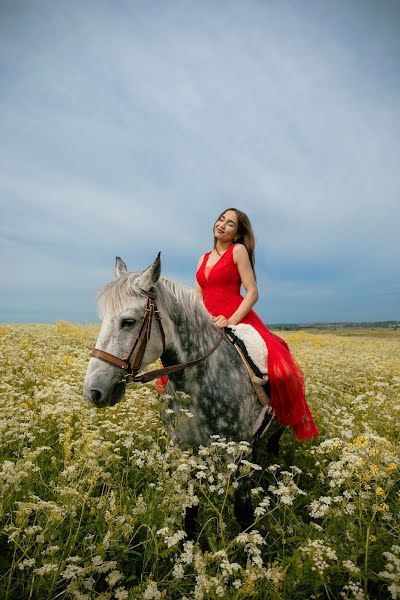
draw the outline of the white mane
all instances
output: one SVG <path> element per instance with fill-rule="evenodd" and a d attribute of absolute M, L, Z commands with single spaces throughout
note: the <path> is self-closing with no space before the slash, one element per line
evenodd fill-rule
<path fill-rule="evenodd" d="M 188 319 L 190 319 L 196 309 L 201 307 L 206 315 L 207 314 L 203 305 L 194 289 L 187 286 L 181 283 L 161 277 L 160 280 L 160 285 L 156 287 L 161 292 L 160 297 L 160 301 L 169 315 L 178 303 Z M 165 293 L 164 286 L 169 293 Z"/>
<path fill-rule="evenodd" d="M 97 295 L 98 314 L 101 320 L 107 315 L 114 316 L 118 314 L 131 304 L 133 298 L 140 296 L 144 297 L 143 291 L 137 286 L 136 280 L 142 273 L 126 273 L 114 280 L 104 286 Z M 193 318 L 193 313 L 199 309 L 206 313 L 203 303 L 200 300 L 194 289 L 178 282 L 161 277 L 159 281 L 155 285 L 159 305 L 169 314 L 176 310 L 176 306 L 179 305 L 185 316 L 189 319 Z"/>
<path fill-rule="evenodd" d="M 136 277 L 134 280 L 132 275 L 140 276 L 140 273 L 134 274 L 130 274 L 126 273 L 105 285 L 97 294 L 97 302 L 99 318 L 102 320 L 107 315 L 114 316 L 120 313 L 123 309 L 127 307 L 134 296 L 142 295 L 141 291 L 135 284 Z"/>

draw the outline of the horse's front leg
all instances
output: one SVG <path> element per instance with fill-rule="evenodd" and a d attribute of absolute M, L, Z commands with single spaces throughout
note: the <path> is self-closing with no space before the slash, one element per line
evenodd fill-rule
<path fill-rule="evenodd" d="M 185 509 L 184 526 L 184 530 L 187 536 L 187 540 L 191 541 L 194 540 L 197 526 L 197 519 L 199 508 L 198 504 L 194 506 L 188 507 Z"/>
<path fill-rule="evenodd" d="M 284 431 L 284 427 L 282 427 L 272 435 L 267 441 L 267 452 L 271 454 L 276 457 L 278 457 L 280 448 L 280 439 Z"/>
<path fill-rule="evenodd" d="M 250 478 L 240 479 L 238 487 L 235 491 L 235 504 L 234 509 L 236 520 L 243 529 L 247 529 L 254 521 L 254 512 L 251 500 L 251 485 Z M 277 457 L 279 453 L 279 440 L 285 428 L 281 427 L 267 440 L 267 451 L 271 454 Z M 258 450 L 259 444 L 259 438 L 254 438 L 252 445 L 252 462 L 257 463 Z"/>
<path fill-rule="evenodd" d="M 249 477 L 246 477 L 239 480 L 238 485 L 235 491 L 234 511 L 236 519 L 242 529 L 248 529 L 254 521 L 254 512 L 251 500 L 251 482 Z"/>

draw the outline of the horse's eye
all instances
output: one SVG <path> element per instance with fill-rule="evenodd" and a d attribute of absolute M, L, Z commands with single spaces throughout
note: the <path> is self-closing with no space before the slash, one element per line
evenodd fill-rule
<path fill-rule="evenodd" d="M 134 320 L 136 319 L 123 319 L 121 322 L 121 328 L 123 328 L 127 329 L 133 327 L 136 321 Z"/>

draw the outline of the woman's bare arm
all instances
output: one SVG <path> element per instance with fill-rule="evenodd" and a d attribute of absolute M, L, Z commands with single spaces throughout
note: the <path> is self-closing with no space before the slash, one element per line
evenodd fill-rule
<path fill-rule="evenodd" d="M 235 312 L 227 319 L 221 315 L 213 318 L 214 323 L 220 328 L 240 323 L 241 321 L 248 313 L 258 300 L 258 290 L 254 274 L 246 247 L 241 244 L 237 244 L 233 250 L 233 259 L 238 268 L 242 283 L 246 293 L 245 297 Z"/>

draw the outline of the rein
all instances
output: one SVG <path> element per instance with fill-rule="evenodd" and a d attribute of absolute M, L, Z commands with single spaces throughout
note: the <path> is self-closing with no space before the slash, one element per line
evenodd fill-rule
<path fill-rule="evenodd" d="M 165 352 L 165 334 L 162 326 L 160 314 L 156 302 L 156 292 L 141 290 L 148 298 L 145 311 L 143 315 L 139 332 L 127 357 L 121 358 L 94 347 L 91 353 L 91 357 L 97 358 L 107 363 L 118 367 L 126 371 L 125 380 L 126 383 L 146 383 L 163 375 L 168 375 L 182 370 L 200 363 L 210 356 L 217 348 L 220 344 L 224 336 L 221 330 L 219 340 L 209 352 L 198 358 L 190 361 L 151 371 L 138 375 L 141 368 L 148 340 L 150 339 L 151 330 L 153 315 L 156 318 L 161 334 L 163 346 L 163 355 Z"/>

